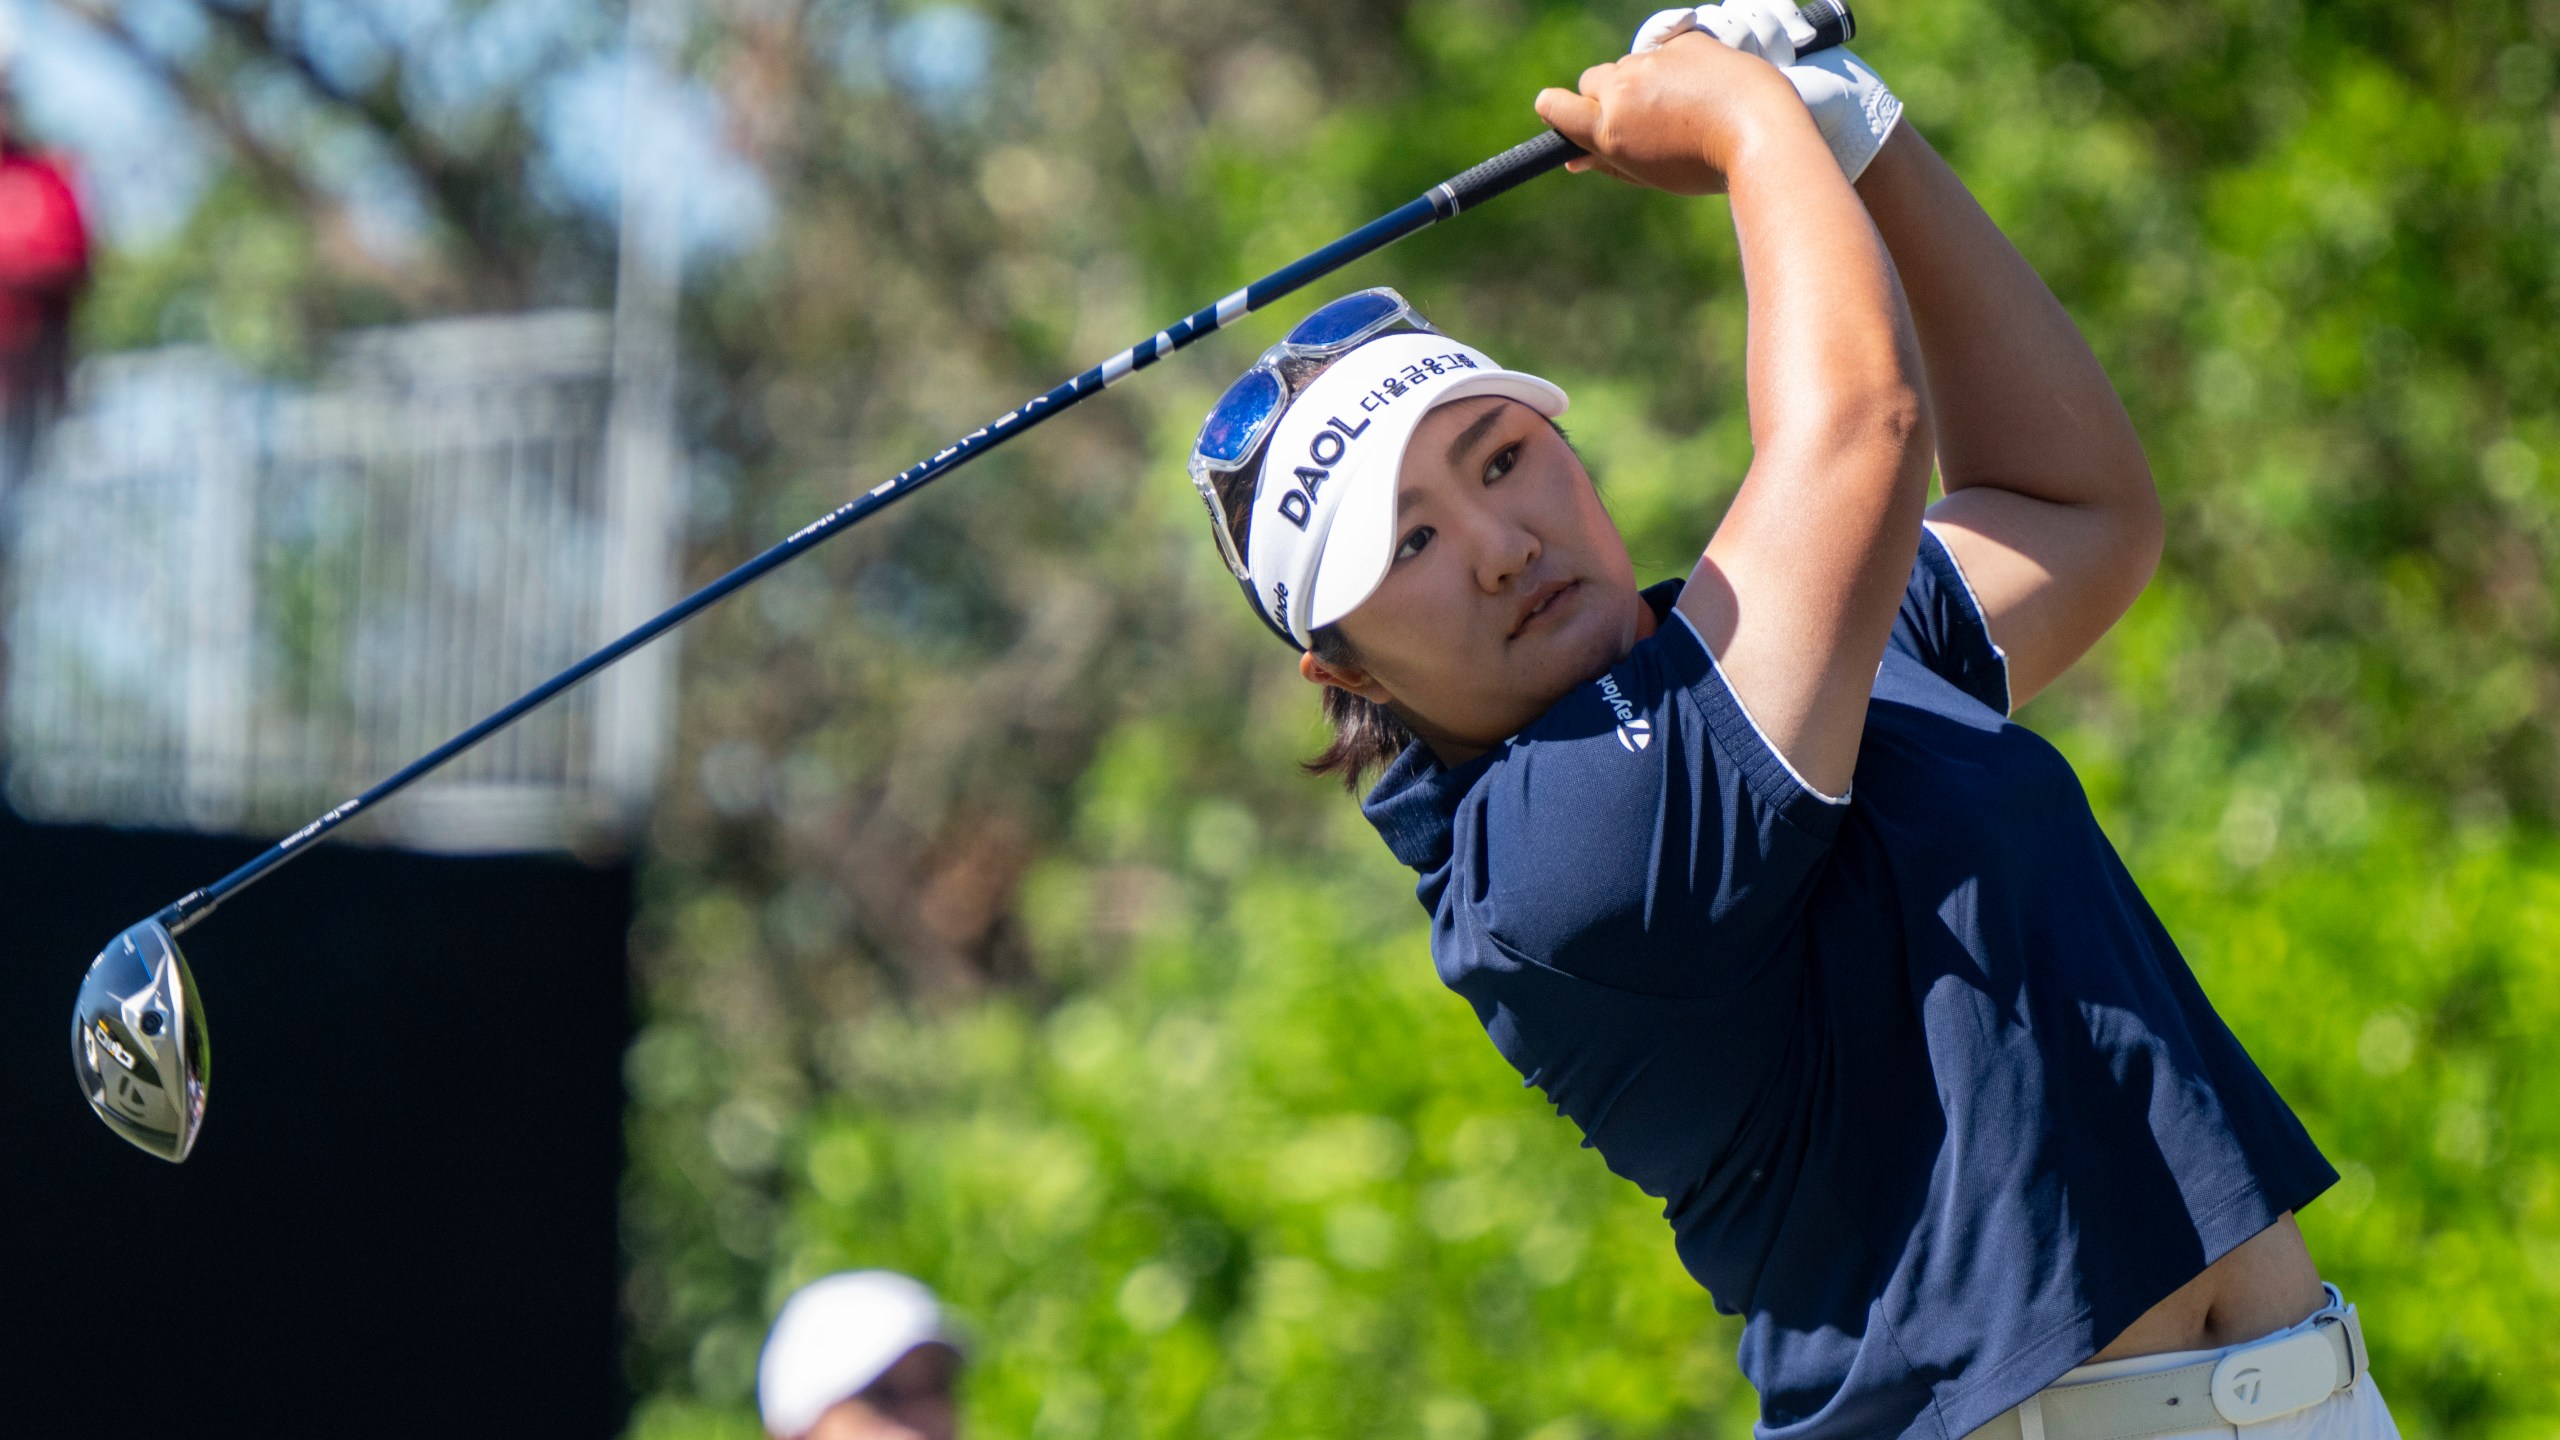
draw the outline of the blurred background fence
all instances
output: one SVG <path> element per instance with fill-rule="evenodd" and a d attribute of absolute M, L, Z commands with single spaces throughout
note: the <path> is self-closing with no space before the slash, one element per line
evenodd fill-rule
<path fill-rule="evenodd" d="M 261 377 L 203 346 L 125 353 L 88 361 L 35 472 L 8 494 L 7 790 L 11 805 L 29 818 L 260 833 L 282 831 L 378 779 L 604 641 L 626 595 L 664 589 L 673 554 L 665 497 L 631 492 L 667 481 L 665 469 L 608 465 L 613 336 L 607 315 L 567 311 L 431 322 L 352 334 L 308 384 Z M 429 849 L 535 849 L 621 838 L 648 801 L 669 706 L 666 666 L 640 667 L 640 683 L 585 687 L 547 706 L 360 825 L 373 837 Z"/>

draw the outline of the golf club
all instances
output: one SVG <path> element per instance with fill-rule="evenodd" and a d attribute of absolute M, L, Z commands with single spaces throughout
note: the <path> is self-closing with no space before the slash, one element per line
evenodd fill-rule
<path fill-rule="evenodd" d="M 81 1091 L 106 1125 L 133 1144 L 167 1161 L 184 1161 L 200 1135 L 209 1081 L 209 1041 L 202 999 L 175 937 L 353 817 L 380 803 L 541 705 L 728 595 L 957 467 L 1220 328 L 1420 229 L 1475 207 L 1584 153 L 1561 135 L 1549 131 L 1455 176 L 1400 207 L 1206 307 L 1026 403 L 797 531 L 515 699 L 361 794 L 342 802 L 214 883 L 186 895 L 121 933 L 91 963 L 73 1013 L 72 1056 Z M 1814 37 L 1797 48 L 1805 54 L 1847 42 L 1855 30 L 1846 0 L 1815 0 L 1798 11 Z"/>

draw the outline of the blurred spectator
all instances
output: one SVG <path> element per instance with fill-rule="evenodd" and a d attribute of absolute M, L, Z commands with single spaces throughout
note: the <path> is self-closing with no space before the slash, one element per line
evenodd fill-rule
<path fill-rule="evenodd" d="M 955 1390 L 961 1359 L 934 1294 L 916 1280 L 882 1270 L 830 1275 L 803 1288 L 786 1303 L 769 1336 L 759 1364 L 758 1395 L 765 1427 L 776 1440 L 956 1440 Z"/>
<path fill-rule="evenodd" d="M 89 279 L 90 239 L 81 210 L 63 165 L 23 144 L 16 122 L 14 84 L 15 36 L 0 27 L 0 486 L 11 484 L 25 472 L 45 428 L 63 405 L 70 357 L 70 322 L 74 303 Z"/>

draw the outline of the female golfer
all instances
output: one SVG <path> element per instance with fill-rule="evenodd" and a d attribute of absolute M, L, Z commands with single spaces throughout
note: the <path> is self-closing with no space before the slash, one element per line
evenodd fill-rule
<path fill-rule="evenodd" d="M 1742 1 L 1655 17 L 1632 56 L 1537 97 L 1538 114 L 1591 153 L 1576 166 L 1680 194 L 1727 191 L 1747 289 L 1751 469 L 1689 578 L 1639 591 L 1622 541 L 1559 429 L 1564 393 L 1431 329 L 1390 290 L 1359 293 L 1317 311 L 1227 393 L 1202 429 L 1192 464 L 1230 568 L 1324 694 L 1336 739 L 1312 767 L 1348 778 L 1384 766 L 1364 809 L 1396 855 L 1417 870 L 1442 979 L 1471 1002 L 1496 1045 L 1623 1175 L 1663 1200 L 1681 1258 L 1722 1309 L 1746 1316 L 1739 1363 L 1761 1394 L 1763 1436 L 2109 1440 L 2125 1436 L 2392 1437 L 2353 1309 L 2322 1282 L 2291 1216 L 2336 1175 L 2218 1017 L 2098 827 L 2066 761 L 2007 717 L 2097 641 L 2149 579 L 2161 521 L 2145 458 L 2108 380 L 2053 297 L 1853 55 L 1834 50 L 1798 66 L 1781 7 Z"/>

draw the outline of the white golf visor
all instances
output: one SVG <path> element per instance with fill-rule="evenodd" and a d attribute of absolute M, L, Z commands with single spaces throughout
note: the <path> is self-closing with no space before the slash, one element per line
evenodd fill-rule
<path fill-rule="evenodd" d="M 827 1409 L 864 1391 L 914 1348 L 929 1343 L 953 1344 L 937 1300 L 929 1289 L 913 1279 L 889 1271 L 844 1272 L 815 1281 L 792 1296 L 777 1318 L 761 1355 L 758 1377 L 758 1402 L 767 1432 L 784 1440 L 808 1434 Z"/>
<path fill-rule="evenodd" d="M 1501 368 L 1486 354 L 1438 333 L 1399 332 L 1370 341 L 1336 361 L 1293 399 L 1264 449 L 1249 528 L 1247 562 L 1257 599 L 1302 647 L 1311 645 L 1313 633 L 1356 609 L 1382 582 L 1396 549 L 1399 476 L 1406 447 L 1428 411 L 1453 401 L 1492 394 L 1515 400 L 1551 419 L 1564 414 L 1569 400 L 1561 389 L 1540 377 Z"/>

